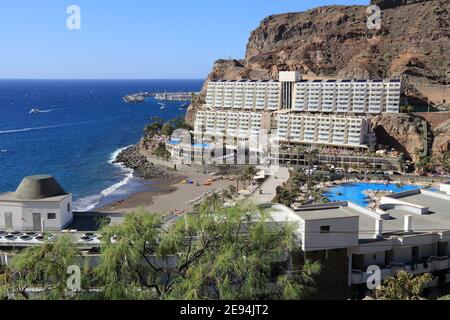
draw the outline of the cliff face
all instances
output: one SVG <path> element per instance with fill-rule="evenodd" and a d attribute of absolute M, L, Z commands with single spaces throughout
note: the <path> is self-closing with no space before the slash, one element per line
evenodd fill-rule
<path fill-rule="evenodd" d="M 218 60 L 207 80 L 269 79 L 276 78 L 279 71 L 298 70 L 303 74 L 318 77 L 359 78 L 384 78 L 405 76 L 408 83 L 413 84 L 418 81 L 428 83 L 446 83 L 450 66 L 450 43 L 449 38 L 450 2 L 446 0 L 372 0 L 383 8 L 381 19 L 381 30 L 368 30 L 366 6 L 333 6 L 321 7 L 304 12 L 274 15 L 265 18 L 257 28 L 251 33 L 247 47 L 245 60 Z M 413 88 L 410 95 L 415 95 Z"/>
<path fill-rule="evenodd" d="M 377 136 L 377 143 L 392 147 L 399 151 L 404 153 L 407 158 L 417 161 L 416 149 L 422 149 L 426 140 L 424 137 L 428 136 L 427 127 L 423 120 L 412 115 L 400 114 L 386 114 L 384 115 L 376 116 L 372 118 L 372 128 Z"/>
<path fill-rule="evenodd" d="M 415 83 L 444 84 L 449 82 L 450 58 L 450 27 L 450 2 L 446 0 L 371 0 L 382 8 L 381 30 L 368 30 L 367 25 L 367 6 L 335 6 L 321 7 L 299 13 L 289 13 L 266 17 L 250 35 L 245 58 L 241 60 L 217 60 L 205 84 L 211 80 L 276 79 L 279 71 L 299 70 L 305 77 L 324 78 L 381 78 L 402 77 L 406 80 L 405 91 L 407 103 L 415 105 L 428 105 L 427 92 L 416 90 Z M 410 146 L 416 143 L 399 137 L 400 143 L 412 158 L 415 151 Z M 395 127 L 405 124 L 401 122 L 391 124 L 381 121 L 378 125 L 386 125 L 385 131 L 389 134 L 389 128 L 393 130 L 391 136 L 396 137 Z M 191 120 L 196 108 L 192 107 L 188 110 L 187 120 Z M 403 121 L 401 117 L 392 121 Z"/>
<path fill-rule="evenodd" d="M 414 4 L 399 5 L 391 9 L 382 9 L 381 30 L 367 30 L 366 6 L 336 6 L 322 7 L 300 13 L 293 13 L 271 16 L 263 20 L 259 27 L 251 33 L 243 65 L 248 69 L 257 70 L 266 70 L 273 78 L 281 70 L 298 70 L 305 74 L 316 76 L 347 78 L 386 78 L 406 75 L 412 80 L 444 83 L 450 60 L 448 53 L 449 41 L 450 2 L 443 0 L 419 1 L 403 1 Z M 377 2 L 384 7 L 401 1 L 381 0 Z"/>
<path fill-rule="evenodd" d="M 442 155 L 444 153 L 448 150 L 450 150 L 450 119 L 449 119 L 439 125 L 432 130 L 433 136 L 433 144 L 432 151 L 433 155 L 438 156 Z"/>
<path fill-rule="evenodd" d="M 371 2 L 369 3 L 377 5 L 382 9 L 385 9 L 394 8 L 401 5 L 419 3 L 426 2 L 432 0 L 371 0 Z"/>

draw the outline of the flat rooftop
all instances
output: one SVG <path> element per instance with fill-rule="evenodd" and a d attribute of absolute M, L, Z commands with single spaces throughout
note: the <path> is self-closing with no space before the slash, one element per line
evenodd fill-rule
<path fill-rule="evenodd" d="M 394 206 L 390 209 L 378 212 L 365 208 L 361 207 L 350 202 L 343 202 L 320 205 L 303 206 L 297 208 L 292 212 L 302 220 L 315 220 L 354 217 L 359 217 L 359 223 L 358 236 L 360 241 L 375 241 L 375 232 L 377 220 L 383 220 L 383 233 L 386 239 L 396 234 L 397 236 L 414 235 L 432 232 L 437 232 L 450 231 L 450 197 L 441 193 L 422 190 L 415 190 L 391 195 L 385 198 L 392 197 L 394 204 L 396 199 L 416 207 L 417 206 L 430 208 L 430 212 L 426 214 L 421 214 L 409 211 L 407 206 Z M 404 224 L 406 216 L 412 216 L 412 232 L 408 233 L 404 233 Z"/>
<path fill-rule="evenodd" d="M 433 212 L 438 213 L 445 213 L 450 215 L 450 200 L 446 200 L 436 197 L 431 196 L 427 194 L 419 193 L 421 194 L 412 195 L 399 198 L 398 199 L 412 204 L 420 206 L 427 207 Z"/>
<path fill-rule="evenodd" d="M 437 232 L 450 230 L 450 197 L 438 192 L 434 192 L 423 190 L 416 190 L 395 194 L 384 197 L 394 199 L 416 206 L 429 208 L 430 212 L 425 214 L 420 214 L 409 211 L 405 208 L 399 207 L 395 207 L 391 209 L 386 209 L 384 212 L 388 214 L 390 218 L 383 220 L 383 233 L 391 233 L 404 234 L 404 222 L 406 216 L 412 216 L 412 232 L 416 233 Z M 362 215 L 360 218 L 360 238 L 370 238 L 375 227 L 375 218 L 368 215 Z"/>
<path fill-rule="evenodd" d="M 316 220 L 327 219 L 344 218 L 355 217 L 359 216 L 358 211 L 352 208 L 341 205 L 333 204 L 328 205 L 320 206 L 305 207 L 301 207 L 295 210 L 294 211 L 297 216 L 304 220 Z"/>

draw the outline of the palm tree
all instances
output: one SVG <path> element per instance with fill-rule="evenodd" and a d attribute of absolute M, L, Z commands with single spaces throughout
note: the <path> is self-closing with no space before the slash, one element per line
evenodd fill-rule
<path fill-rule="evenodd" d="M 390 277 L 386 278 L 383 284 L 377 291 L 377 295 L 378 299 L 385 300 L 419 300 L 423 299 L 421 296 L 423 290 L 426 284 L 427 284 L 433 280 L 431 274 L 427 273 L 415 276 L 411 274 L 404 271 L 400 271 L 396 277 Z"/>
<path fill-rule="evenodd" d="M 246 182 L 249 181 L 249 175 L 247 171 L 242 171 L 239 175 L 238 180 L 242 181 L 244 185 L 244 189 L 246 189 Z"/>
<path fill-rule="evenodd" d="M 301 154 L 305 154 L 305 150 L 304 146 L 300 145 L 299 145 L 294 148 L 294 152 L 297 153 L 298 157 L 298 165 L 300 165 L 300 156 Z"/>
<path fill-rule="evenodd" d="M 251 183 L 253 182 L 253 178 L 257 175 L 258 171 L 254 165 L 250 165 L 245 171 L 246 174 L 248 179 L 250 182 Z"/>
<path fill-rule="evenodd" d="M 308 183 L 312 182 L 311 181 L 311 164 L 316 162 L 318 158 L 318 151 L 319 150 L 310 148 L 305 154 L 305 159 L 307 163 L 308 167 Z"/>

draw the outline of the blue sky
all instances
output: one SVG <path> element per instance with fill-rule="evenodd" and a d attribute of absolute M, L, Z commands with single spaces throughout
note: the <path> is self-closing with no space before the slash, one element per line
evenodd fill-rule
<path fill-rule="evenodd" d="M 0 53 L 0 78 L 117 78 L 122 79 L 205 78 L 210 71 L 213 62 L 220 58 L 243 58 L 249 34 L 262 19 L 270 14 L 302 11 L 321 5 L 338 4 L 368 4 L 368 0 L 229 0 L 222 1 L 206 0 L 126 0 L 16 0 L 0 2 L 0 38 L 2 42 Z M 81 30 L 70 30 L 66 28 L 67 6 L 77 4 L 81 9 Z"/>

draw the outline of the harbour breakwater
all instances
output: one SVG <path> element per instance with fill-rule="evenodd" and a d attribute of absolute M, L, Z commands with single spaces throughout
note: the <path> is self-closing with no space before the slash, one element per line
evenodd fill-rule
<path fill-rule="evenodd" d="M 113 163 L 120 164 L 128 168 L 133 170 L 134 174 L 139 177 L 144 179 L 169 178 L 173 176 L 174 174 L 163 167 L 159 165 L 156 165 L 148 160 L 145 156 L 140 153 L 140 145 L 134 145 L 129 147 L 122 150 L 117 156 Z"/>
<path fill-rule="evenodd" d="M 199 94 L 198 92 L 162 92 L 164 93 L 158 92 L 154 93 L 144 92 L 129 94 L 123 97 L 123 100 L 127 103 L 140 103 L 144 102 L 146 97 L 152 97 L 157 100 L 162 101 L 191 101 L 193 96 Z"/>

